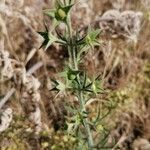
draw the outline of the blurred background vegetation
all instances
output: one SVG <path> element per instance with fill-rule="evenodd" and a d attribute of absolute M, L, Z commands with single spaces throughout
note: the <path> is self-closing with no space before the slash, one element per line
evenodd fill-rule
<path fill-rule="evenodd" d="M 150 150 L 150 93 L 150 10 L 150 0 L 91 0 L 83 2 L 81 0 L 82 4 L 77 4 L 73 10 L 72 19 L 74 27 L 82 28 L 93 22 L 98 17 L 108 10 L 115 9 L 122 11 L 126 10 L 141 11 L 143 15 L 141 22 L 141 29 L 136 42 L 123 37 L 112 38 L 111 33 L 99 35 L 102 42 L 102 47 L 96 47 L 93 52 L 89 53 L 86 57 L 84 66 L 88 71 L 91 76 L 96 72 L 102 75 L 105 71 L 106 76 L 104 85 L 107 93 L 96 98 L 100 101 L 102 111 L 105 112 L 105 108 L 110 105 L 114 105 L 114 108 L 104 121 L 104 125 L 99 127 L 99 130 L 103 130 L 104 126 L 110 128 L 110 137 L 114 138 L 117 144 L 113 149 L 130 150 Z M 42 62 L 43 66 L 33 74 L 39 79 L 41 84 L 40 89 L 41 98 L 40 107 L 42 115 L 42 130 L 38 135 L 34 131 L 34 126 L 29 120 L 22 108 L 23 107 L 20 101 L 20 92 L 19 90 L 10 98 L 5 107 L 11 107 L 13 111 L 13 119 L 8 129 L 0 133 L 0 149 L 5 150 L 44 150 L 48 149 L 55 150 L 72 150 L 77 148 L 77 140 L 73 137 L 66 135 L 62 128 L 65 122 L 66 112 L 64 105 L 64 99 L 61 95 L 56 101 L 55 97 L 55 93 L 48 91 L 51 87 L 50 78 L 57 78 L 55 74 L 62 70 L 68 55 L 65 50 L 57 45 L 53 45 L 45 52 L 38 47 L 41 45 L 42 39 L 37 33 L 37 31 L 44 31 L 44 20 L 46 20 L 46 24 L 51 28 L 51 22 L 48 17 L 43 15 L 43 9 L 51 8 L 55 0 L 0 0 L 0 49 L 5 49 L 10 53 L 10 57 L 18 60 L 21 62 L 25 62 L 26 58 L 31 51 L 35 51 L 35 53 L 31 60 L 27 63 L 26 68 L 27 70 L 38 62 Z M 0 96 L 3 97 L 12 86 L 9 82 L 0 83 Z M 97 103 L 92 103 L 89 107 L 93 108 L 92 114 L 94 115 Z M 72 97 L 70 96 L 70 102 Z"/>

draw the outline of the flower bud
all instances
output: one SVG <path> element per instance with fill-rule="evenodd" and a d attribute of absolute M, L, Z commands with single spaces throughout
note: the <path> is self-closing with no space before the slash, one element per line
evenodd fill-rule
<path fill-rule="evenodd" d="M 58 15 L 61 16 L 59 17 L 63 19 L 67 16 L 66 12 L 61 9 L 58 9 Z"/>

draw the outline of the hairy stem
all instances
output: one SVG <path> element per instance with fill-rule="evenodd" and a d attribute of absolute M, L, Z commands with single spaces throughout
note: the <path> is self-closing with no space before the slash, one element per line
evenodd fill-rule
<path fill-rule="evenodd" d="M 84 121 L 83 122 L 87 133 L 88 143 L 89 149 L 93 149 L 92 148 L 94 145 L 93 139 L 89 124 L 88 123 L 88 119 L 86 118 L 82 120 Z M 84 102 L 83 92 L 81 90 L 79 93 L 79 99 L 82 110 L 82 111 L 86 112 L 86 110 Z"/>
<path fill-rule="evenodd" d="M 68 45 L 69 61 L 70 65 L 72 68 L 73 69 L 78 70 L 78 60 L 77 60 L 75 48 L 76 48 L 73 44 L 72 37 L 72 33 L 73 35 L 72 30 L 71 20 L 70 15 L 67 22 L 67 28 L 69 36 L 69 42 L 70 44 Z M 88 144 L 89 150 L 91 150 L 94 145 L 93 139 L 90 127 L 88 123 L 88 119 L 83 117 L 83 121 L 85 129 L 87 134 Z M 83 112 L 87 112 L 85 106 L 84 100 L 84 96 L 82 91 L 79 91 L 78 95 L 80 106 L 82 112 L 85 111 Z M 77 77 L 79 82 L 79 84 L 81 80 L 79 75 Z"/>

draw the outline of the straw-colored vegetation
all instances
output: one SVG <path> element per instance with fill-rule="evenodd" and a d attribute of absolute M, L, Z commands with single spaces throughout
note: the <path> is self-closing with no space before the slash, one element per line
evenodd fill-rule
<path fill-rule="evenodd" d="M 0 3 L 0 149 L 5 150 L 77 150 L 102 150 L 106 149 L 129 150 L 150 150 L 150 82 L 150 4 L 149 0 L 82 0 L 78 1 L 70 0 L 60 0 L 63 4 L 57 8 L 55 0 L 1 0 Z M 51 9 L 57 9 L 53 12 L 50 12 Z"/>

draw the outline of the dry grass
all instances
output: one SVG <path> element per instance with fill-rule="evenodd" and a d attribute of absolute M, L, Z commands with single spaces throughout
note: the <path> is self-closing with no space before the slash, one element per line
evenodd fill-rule
<path fill-rule="evenodd" d="M 103 36 L 103 42 L 102 47 L 96 48 L 94 52 L 89 53 L 85 59 L 86 63 L 81 67 L 85 67 L 91 75 L 95 72 L 105 75 L 105 87 L 112 91 L 103 97 L 99 97 L 99 100 L 110 99 L 118 102 L 118 106 L 106 121 L 109 123 L 112 130 L 112 135 L 118 142 L 118 146 L 122 150 L 150 150 L 150 129 L 149 125 L 150 121 L 150 101 L 149 97 L 150 83 L 150 25 L 150 7 L 147 0 L 142 2 L 134 0 L 131 1 L 127 0 L 121 5 L 114 5 L 113 0 L 103 0 L 101 1 L 95 0 L 89 2 L 89 5 L 81 5 L 73 11 L 79 11 L 73 17 L 74 27 L 78 26 L 83 27 L 107 10 L 118 6 L 121 11 L 128 9 L 142 11 L 144 15 L 140 35 L 139 35 L 137 44 L 127 41 L 127 39 L 113 39 L 109 36 Z M 41 61 L 43 66 L 34 72 L 33 76 L 39 80 L 41 85 L 38 91 L 42 97 L 38 104 L 41 110 L 42 126 L 42 130 L 45 130 L 38 136 L 31 130 L 35 128 L 34 124 L 29 119 L 23 105 L 27 105 L 21 102 L 22 92 L 21 94 L 22 87 L 16 86 L 17 91 L 9 100 L 5 105 L 3 109 L 10 107 L 13 109 L 13 121 L 6 132 L 0 133 L 0 147 L 4 147 L 4 149 L 10 145 L 10 149 L 17 149 L 16 144 L 20 150 L 27 149 L 47 149 L 43 147 L 56 146 L 59 138 L 62 140 L 62 144 L 66 144 L 64 149 L 69 149 L 70 146 L 65 143 L 65 138 L 61 132 L 62 131 L 55 132 L 54 129 L 59 130 L 64 123 L 66 112 L 63 105 L 64 101 L 63 96 L 60 96 L 56 101 L 54 93 L 49 91 L 51 87 L 50 78 L 57 78 L 55 74 L 60 71 L 68 56 L 64 50 L 56 45 L 50 47 L 45 54 L 42 49 L 38 49 L 42 40 L 36 32 L 44 30 L 43 23 L 45 17 L 47 24 L 51 25 L 51 23 L 44 15 L 43 17 L 42 9 L 51 7 L 51 1 L 47 0 L 20 0 L 12 2 L 11 0 L 1 0 L 0 5 L 0 50 L 7 50 L 10 54 L 10 58 L 17 60 L 20 64 L 16 68 L 24 65 L 27 71 L 33 66 Z M 7 81 L 3 82 L 0 82 L 0 96 L 4 96 L 12 87 L 12 82 Z M 28 111 L 34 109 L 31 100 L 27 106 L 32 106 Z M 73 139 L 69 142 L 74 146 L 76 141 Z M 83 13 L 86 17 L 82 20 Z M 29 59 L 31 55 L 33 59 Z M 58 149 L 62 149 L 61 145 Z M 114 119 L 112 121 L 112 115 Z"/>

